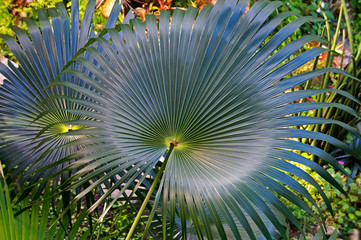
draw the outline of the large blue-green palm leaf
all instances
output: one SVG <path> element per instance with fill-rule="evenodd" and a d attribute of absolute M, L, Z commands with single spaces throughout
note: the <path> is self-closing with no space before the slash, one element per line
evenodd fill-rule
<path fill-rule="evenodd" d="M 312 153 L 320 157 L 339 170 L 344 171 L 332 156 L 315 147 L 304 144 L 294 139 L 313 138 L 328 142 L 347 151 L 353 151 L 340 141 L 320 133 L 300 130 L 294 126 L 314 124 L 336 123 L 357 134 L 354 130 L 344 123 L 327 119 L 296 116 L 292 114 L 325 107 L 337 107 L 359 118 L 356 112 L 340 104 L 320 103 L 294 103 L 298 99 L 331 91 L 347 96 L 354 101 L 360 102 L 346 93 L 332 89 L 310 90 L 284 93 L 289 89 L 321 74 L 332 71 L 346 74 L 336 69 L 322 69 L 283 79 L 296 69 L 325 51 L 325 48 L 314 48 L 284 63 L 287 58 L 309 41 L 325 41 L 318 36 L 305 36 L 274 52 L 298 27 L 307 22 L 320 20 L 310 17 L 301 17 L 284 27 L 269 40 L 265 40 L 284 18 L 294 14 L 288 11 L 270 19 L 271 14 L 280 6 L 281 2 L 257 1 L 246 14 L 247 0 L 218 1 L 215 6 L 207 6 L 199 14 L 196 9 L 190 7 L 187 11 L 175 10 L 170 21 L 170 12 L 162 11 L 158 25 L 154 16 L 147 16 L 147 21 L 134 20 L 131 25 L 120 25 L 121 34 L 114 29 L 107 29 L 110 40 L 100 37 L 96 39 L 102 50 L 86 45 L 84 49 L 95 59 L 97 64 L 80 57 L 74 61 L 93 74 L 89 75 L 76 70 L 66 70 L 65 74 L 71 74 L 82 80 L 87 88 L 63 80 L 49 86 L 49 90 L 61 86 L 72 88 L 87 99 L 68 96 L 58 98 L 78 104 L 85 109 L 69 109 L 68 114 L 83 115 L 84 119 L 67 123 L 85 127 L 65 134 L 73 137 L 87 135 L 88 146 L 72 155 L 76 161 L 62 171 L 77 170 L 63 185 L 66 189 L 72 189 L 90 182 L 90 186 L 75 197 L 73 204 L 93 189 L 103 185 L 104 195 L 87 211 L 92 212 L 105 199 L 113 193 L 114 201 L 108 203 L 105 213 L 123 192 L 130 188 L 136 192 L 143 183 L 148 192 L 134 222 L 134 228 L 146 208 L 147 222 L 156 225 L 160 220 L 163 224 L 163 239 L 176 235 L 185 239 L 194 235 L 201 239 L 272 239 L 272 228 L 264 223 L 271 223 L 283 238 L 287 237 L 278 215 L 283 215 L 299 228 L 300 224 L 276 195 L 284 197 L 321 221 L 306 203 L 299 198 L 295 192 L 304 196 L 311 205 L 318 206 L 307 190 L 290 176 L 294 175 L 304 179 L 316 188 L 330 207 L 328 200 L 320 187 L 312 177 L 291 163 L 296 162 L 311 168 L 341 191 L 343 190 L 324 168 L 298 154 L 294 150 Z M 79 140 L 66 146 L 78 145 Z"/>
<path fill-rule="evenodd" d="M 12 27 L 17 38 L 18 42 L 10 36 L 2 35 L 19 63 L 19 68 L 9 62 L 9 68 L 0 62 L 0 71 L 7 79 L 0 88 L 0 137 L 2 141 L 0 145 L 0 158 L 5 163 L 6 167 L 15 177 L 21 174 L 23 182 L 38 169 L 51 164 L 77 150 L 78 146 L 59 149 L 41 158 L 48 149 L 61 146 L 75 138 L 58 135 L 78 127 L 65 124 L 53 124 L 66 121 L 81 119 L 79 115 L 69 113 L 62 110 L 69 108 L 77 109 L 82 107 L 66 100 L 55 99 L 47 104 L 42 105 L 43 100 L 55 95 L 78 96 L 74 90 L 64 87 L 49 90 L 45 87 L 54 81 L 65 65 L 90 38 L 96 36 L 93 30 L 92 22 L 95 5 L 95 1 L 89 1 L 81 25 L 79 19 L 79 4 L 77 0 L 72 1 L 71 20 L 63 3 L 58 3 L 55 8 L 51 8 L 47 11 L 43 9 L 38 10 L 40 29 L 34 21 L 24 18 L 29 30 L 30 39 L 25 31 L 15 26 Z M 122 6 L 117 2 L 107 23 L 107 27 L 114 27 Z M 60 79 L 79 85 L 85 85 L 82 81 L 69 74 L 61 74 Z M 35 182 L 41 177 L 45 177 L 51 174 L 51 168 L 46 172 L 37 173 L 31 182 Z M 40 121 L 33 122 L 40 114 L 55 108 L 57 108 Z M 50 126 L 41 137 L 36 138 L 39 133 L 46 126 Z M 61 165 L 57 165 L 55 170 L 58 171 L 69 163 L 65 163 Z M 91 59 L 91 55 L 83 55 L 87 59 Z M 80 69 L 75 63 L 71 67 Z M 39 148 L 40 143 L 45 143 Z"/>

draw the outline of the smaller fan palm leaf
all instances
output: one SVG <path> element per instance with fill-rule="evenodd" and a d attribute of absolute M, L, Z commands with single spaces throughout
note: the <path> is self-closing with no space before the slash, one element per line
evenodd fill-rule
<path fill-rule="evenodd" d="M 39 9 L 38 14 L 40 22 L 40 30 L 37 24 L 28 18 L 23 19 L 29 28 L 30 39 L 25 31 L 16 26 L 12 27 L 19 43 L 11 37 L 6 35 L 1 36 L 7 43 L 19 63 L 19 68 L 10 62 L 7 67 L 0 62 L 0 71 L 7 79 L 0 88 L 0 102 L 1 106 L 0 113 L 0 137 L 2 141 L 0 145 L 0 157 L 6 166 L 6 170 L 10 171 L 15 178 L 20 175 L 23 183 L 31 177 L 31 182 L 35 184 L 38 179 L 51 175 L 53 170 L 58 171 L 69 163 L 66 162 L 46 171 L 35 173 L 37 169 L 47 166 L 77 150 L 80 146 L 74 146 L 66 148 L 62 148 L 47 154 L 47 150 L 56 148 L 78 138 L 61 135 L 61 134 L 80 128 L 69 123 L 56 124 L 60 122 L 69 122 L 84 118 L 76 114 L 70 113 L 62 109 L 81 109 L 80 105 L 65 100 L 54 99 L 46 104 L 41 104 L 44 100 L 56 95 L 70 96 L 75 97 L 78 93 L 68 87 L 60 87 L 50 90 L 45 88 L 58 76 L 65 65 L 90 38 L 96 36 L 93 30 L 92 21 L 95 5 L 95 0 L 89 1 L 80 28 L 79 13 L 79 2 L 75 0 L 72 3 L 71 20 L 63 3 L 58 3 L 55 8 L 51 8 L 47 10 Z M 112 13 L 107 22 L 107 27 L 115 26 L 121 7 L 118 1 L 114 6 Z M 64 81 L 79 85 L 85 85 L 81 80 L 69 74 L 63 74 L 59 77 Z M 41 113 L 49 113 L 39 121 L 35 121 Z M 41 136 L 38 135 L 45 126 L 48 126 Z M 90 55 L 84 55 L 85 59 L 90 59 Z M 79 68 L 74 63 L 71 68 Z"/>

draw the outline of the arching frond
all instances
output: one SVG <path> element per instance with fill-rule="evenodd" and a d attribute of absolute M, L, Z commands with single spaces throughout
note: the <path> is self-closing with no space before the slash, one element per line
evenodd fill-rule
<path fill-rule="evenodd" d="M 46 104 L 41 104 L 44 100 L 56 95 L 68 96 L 81 98 L 76 91 L 66 87 L 58 87 L 50 90 L 45 87 L 54 81 L 65 65 L 91 38 L 96 36 L 93 30 L 92 20 L 95 6 L 95 0 L 89 1 L 81 25 L 79 19 L 79 5 L 78 0 L 72 1 L 71 19 L 63 3 L 58 3 L 55 8 L 51 8 L 47 10 L 39 9 L 38 14 L 40 22 L 40 28 L 30 19 L 25 18 L 24 22 L 28 25 L 30 39 L 25 31 L 16 26 L 12 27 L 19 43 L 13 37 L 5 35 L 1 36 L 6 42 L 19 63 L 19 67 L 14 66 L 10 61 L 8 67 L 0 62 L 0 71 L 7 79 L 0 88 L 0 136 L 2 140 L 0 146 L 0 158 L 14 177 L 21 175 L 22 184 L 31 176 L 31 183 L 35 183 L 38 179 L 48 177 L 52 172 L 61 170 L 68 162 L 58 165 L 54 168 L 34 175 L 36 170 L 50 165 L 76 151 L 80 146 L 58 149 L 46 155 L 47 150 L 56 148 L 78 138 L 60 135 L 66 132 L 80 128 L 68 122 L 83 119 L 81 116 L 64 111 L 64 109 L 82 109 L 81 105 L 56 98 Z M 121 9 L 121 5 L 118 0 L 108 20 L 107 27 L 114 27 Z M 59 79 L 74 84 L 84 86 L 83 82 L 70 74 L 62 74 Z M 39 121 L 34 121 L 43 113 L 48 113 Z M 83 53 L 84 58 L 91 61 L 91 56 Z M 74 64 L 70 68 L 81 70 L 78 65 Z M 39 132 L 43 133 L 37 139 Z"/>

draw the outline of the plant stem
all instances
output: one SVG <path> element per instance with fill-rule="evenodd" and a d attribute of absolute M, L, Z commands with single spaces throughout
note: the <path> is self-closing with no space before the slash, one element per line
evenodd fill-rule
<path fill-rule="evenodd" d="M 152 184 L 145 198 L 137 215 L 130 229 L 126 238 L 126 240 L 130 240 L 145 209 L 153 192 L 163 173 L 167 164 L 167 162 L 175 145 L 172 143 L 171 143 L 169 148 L 166 153 L 166 155 L 164 161 Z"/>
<path fill-rule="evenodd" d="M 350 48 L 351 56 L 355 55 L 354 54 L 354 50 L 352 34 L 351 25 L 349 17 L 346 6 L 345 1 L 346 0 L 341 0 L 342 7 L 345 15 L 345 18 L 347 27 L 348 37 Z"/>

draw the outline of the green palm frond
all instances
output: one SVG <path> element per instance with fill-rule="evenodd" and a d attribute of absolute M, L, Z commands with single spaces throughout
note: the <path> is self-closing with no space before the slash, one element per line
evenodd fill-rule
<path fill-rule="evenodd" d="M 31 209 L 25 211 L 20 215 L 15 214 L 19 209 L 13 206 L 13 200 L 11 197 L 9 188 L 6 182 L 1 163 L 0 164 L 0 239 L 9 240 L 38 240 L 42 239 L 47 240 L 60 240 L 65 239 L 67 233 L 63 229 L 67 228 L 70 222 L 63 222 L 62 224 L 63 228 L 55 228 L 48 232 L 49 223 L 57 220 L 54 215 L 50 215 L 51 211 L 50 203 L 50 199 L 43 199 L 43 202 L 38 201 L 32 204 Z M 21 207 L 26 207 L 28 205 L 27 198 L 21 202 Z M 50 191 L 49 184 L 44 188 L 47 195 Z"/>
<path fill-rule="evenodd" d="M 331 123 L 338 124 L 359 135 L 354 129 L 341 122 L 327 119 L 297 116 L 292 114 L 328 107 L 336 107 L 359 118 L 358 113 L 340 104 L 332 103 L 295 103 L 297 99 L 332 91 L 341 94 L 360 104 L 358 100 L 346 93 L 335 89 L 308 90 L 284 93 L 285 91 L 323 73 L 332 72 L 348 74 L 338 69 L 321 69 L 292 77 L 284 78 L 296 69 L 327 50 L 323 48 L 312 48 L 284 64 L 285 60 L 305 44 L 311 41 L 326 42 L 322 38 L 315 36 L 306 36 L 290 43 L 275 52 L 287 38 L 304 23 L 321 20 L 311 17 L 300 17 L 284 27 L 267 41 L 265 40 L 285 18 L 294 14 L 289 12 L 270 17 L 281 3 L 277 1 L 257 1 L 246 14 L 247 0 L 219 0 L 215 6 L 207 6 L 198 13 L 197 9 L 175 10 L 170 18 L 170 12 L 162 11 L 158 23 L 155 16 L 149 15 L 145 23 L 135 19 L 130 25 L 122 24 L 116 29 L 107 29 L 108 38 L 99 37 L 85 46 L 67 66 L 76 65 L 78 69 L 67 69 L 64 73 L 81 80 L 82 84 L 61 80 L 49 85 L 48 91 L 63 87 L 77 93 L 72 95 L 60 95 L 49 98 L 48 104 L 55 100 L 77 104 L 78 108 L 64 107 L 64 113 L 82 117 L 70 122 L 82 128 L 59 135 L 70 137 L 89 136 L 85 139 L 69 141 L 63 149 L 75 147 L 83 142 L 83 148 L 53 165 L 73 160 L 66 168 L 61 167 L 59 174 L 71 171 L 72 175 L 60 186 L 60 190 L 70 190 L 88 184 L 89 186 L 76 195 L 69 207 L 97 188 L 104 190 L 103 194 L 87 211 L 92 212 L 107 199 L 106 207 L 100 220 L 125 191 L 130 190 L 143 202 L 127 238 L 129 240 L 138 222 L 142 220 L 156 226 L 162 225 L 162 240 L 173 236 L 185 239 L 192 236 L 202 239 L 273 239 L 274 231 L 287 239 L 282 221 L 277 217 L 280 213 L 301 230 L 300 224 L 277 196 L 282 196 L 322 222 L 308 204 L 313 204 L 321 215 L 316 203 L 307 190 L 290 176 L 296 176 L 308 182 L 318 190 L 331 211 L 330 204 L 321 188 L 309 174 L 290 163 L 295 162 L 311 168 L 341 191 L 345 192 L 325 169 L 312 161 L 298 154 L 294 150 L 315 154 L 339 170 L 345 172 L 331 155 L 317 148 L 295 140 L 304 138 L 317 139 L 328 142 L 347 152 L 353 152 L 346 144 L 325 134 L 298 129 L 294 126 Z M 41 113 L 37 123 L 47 118 L 47 114 Z M 297 194 L 303 195 L 309 202 L 302 201 Z M 81 56 L 85 51 L 91 57 L 87 59 Z M 63 148 L 56 148 L 51 154 Z"/>
<path fill-rule="evenodd" d="M 46 155 L 48 148 L 57 148 L 76 138 L 60 135 L 80 127 L 68 123 L 57 124 L 57 123 L 82 119 L 79 115 L 70 113 L 63 110 L 69 108 L 76 109 L 82 107 L 66 100 L 55 99 L 47 104 L 41 104 L 44 100 L 54 95 L 70 96 L 74 97 L 78 94 L 72 89 L 61 87 L 50 90 L 46 89 L 47 85 L 53 82 L 64 66 L 89 39 L 96 36 L 93 30 L 92 21 L 95 5 L 95 0 L 89 1 L 81 25 L 79 19 L 79 2 L 75 0 L 72 3 L 72 15 L 70 19 L 63 3 L 58 3 L 55 8 L 51 8 L 47 10 L 39 9 L 38 13 L 40 22 L 40 29 L 34 21 L 24 18 L 29 30 L 30 39 L 25 31 L 15 26 L 11 27 L 20 43 L 10 36 L 2 35 L 19 63 L 19 68 L 9 62 L 9 68 L 0 62 L 0 71 L 7 79 L 0 88 L 0 136 L 2 140 L 0 146 L 0 159 L 6 164 L 6 170 L 10 171 L 14 177 L 21 176 L 23 184 L 31 175 L 33 184 L 39 179 L 51 175 L 52 170 L 58 171 L 68 164 L 67 162 L 41 173 L 33 173 L 38 169 L 49 165 L 77 150 L 78 146 L 59 149 Z M 107 27 L 115 26 L 122 5 L 117 1 L 111 15 L 108 20 Z M 63 74 L 59 77 L 64 81 L 79 85 L 85 85 L 82 81 L 69 74 Z M 49 112 L 41 121 L 35 121 L 40 113 Z M 89 54 L 84 56 L 86 60 L 90 58 Z M 79 68 L 75 63 L 71 68 Z M 39 132 L 43 134 L 37 139 Z M 45 126 L 49 127 L 42 133 Z M 50 109 L 57 109 L 49 113 Z"/>

